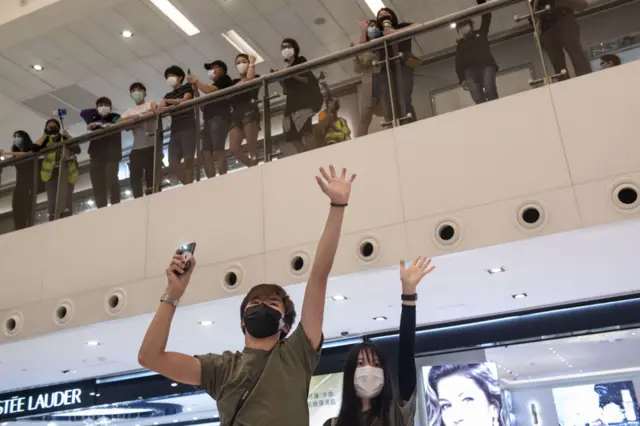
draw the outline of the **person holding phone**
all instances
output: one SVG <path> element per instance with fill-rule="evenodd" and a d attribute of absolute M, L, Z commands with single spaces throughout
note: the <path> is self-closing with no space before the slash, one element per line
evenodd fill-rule
<path fill-rule="evenodd" d="M 330 202 L 328 218 L 316 251 L 316 255 L 305 291 L 300 323 L 289 337 L 296 317 L 295 307 L 284 288 L 274 284 L 261 284 L 251 289 L 240 305 L 240 327 L 245 336 L 245 348 L 240 352 L 227 351 L 222 354 L 190 355 L 165 351 L 173 317 L 180 300 L 186 290 L 196 265 L 196 258 L 179 251 L 172 259 L 167 271 L 168 284 L 159 306 L 142 343 L 139 353 L 139 361 L 142 366 L 176 381 L 197 386 L 205 391 L 216 400 L 221 424 L 239 426 L 260 425 L 297 426 L 309 425 L 307 398 L 311 377 L 318 361 L 323 340 L 322 329 L 328 279 L 335 257 L 343 221 L 355 175 L 348 177 L 346 168 L 339 175 L 332 165 L 328 170 L 320 169 L 321 177 L 316 177 L 317 183 Z M 187 260 L 191 266 L 185 271 Z"/>

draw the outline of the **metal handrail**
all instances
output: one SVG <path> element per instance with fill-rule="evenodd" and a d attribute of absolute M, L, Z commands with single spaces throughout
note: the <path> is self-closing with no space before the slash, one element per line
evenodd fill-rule
<path fill-rule="evenodd" d="M 283 80 L 287 78 L 318 67 L 334 63 L 383 46 L 387 43 L 397 42 L 448 25 L 452 22 L 457 22 L 500 9 L 507 6 L 521 2 L 523 0 L 491 0 L 486 3 L 468 8 L 421 24 L 417 24 L 405 30 L 401 31 L 338 51 L 310 61 L 263 76 L 244 83 L 217 91 L 167 108 L 159 115 L 163 117 L 205 105 L 219 99 L 230 98 L 239 94 L 261 87 L 266 84 Z M 20 157 L 16 157 L 0 162 L 0 169 L 33 160 L 34 157 L 40 157 L 59 150 L 64 146 L 75 145 L 108 136 L 130 128 L 135 125 L 145 122 L 158 116 L 158 113 L 149 113 L 141 116 L 136 123 L 128 122 L 117 124 L 105 129 L 90 132 L 54 145 L 44 148 L 37 152 L 28 153 Z"/>

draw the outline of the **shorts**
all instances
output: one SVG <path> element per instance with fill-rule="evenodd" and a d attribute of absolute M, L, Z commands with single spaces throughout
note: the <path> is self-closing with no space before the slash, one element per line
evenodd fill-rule
<path fill-rule="evenodd" d="M 312 118 L 310 116 L 304 123 L 300 130 L 297 130 L 295 126 L 292 125 L 285 133 L 285 140 L 289 142 L 294 141 L 298 141 L 302 140 L 302 135 L 308 134 L 312 134 L 313 128 L 312 122 Z"/>
<path fill-rule="evenodd" d="M 171 160 L 194 159 L 196 148 L 196 136 L 195 121 L 192 126 L 191 123 L 181 125 L 178 128 L 172 127 L 169 145 L 169 159 Z"/>
<path fill-rule="evenodd" d="M 219 151 L 224 151 L 225 149 L 227 137 L 229 130 L 229 121 L 228 117 L 214 116 L 215 117 L 205 119 L 202 138 L 202 151 L 210 152 Z"/>
<path fill-rule="evenodd" d="M 246 125 L 254 122 L 259 124 L 261 120 L 261 115 L 258 108 L 254 106 L 249 106 L 247 107 L 242 107 L 234 108 L 232 115 L 230 126 L 231 129 L 236 128 L 243 129 Z"/>

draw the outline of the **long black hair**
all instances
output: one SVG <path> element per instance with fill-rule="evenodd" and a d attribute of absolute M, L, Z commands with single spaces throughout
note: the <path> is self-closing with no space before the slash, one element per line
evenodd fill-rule
<path fill-rule="evenodd" d="M 381 419 L 383 425 L 390 425 L 391 408 L 396 400 L 396 393 L 394 387 L 394 383 L 389 366 L 382 352 L 372 342 L 365 342 L 353 346 L 347 357 L 344 370 L 343 382 L 342 401 L 341 406 L 336 425 L 339 426 L 356 426 L 360 424 L 360 415 L 362 411 L 362 404 L 361 400 L 356 393 L 354 382 L 355 372 L 358 365 L 359 354 L 363 351 L 367 351 L 371 353 L 373 359 L 377 358 L 384 373 L 384 384 L 380 394 L 371 400 L 371 414 Z"/>
<path fill-rule="evenodd" d="M 19 137 L 22 139 L 22 143 L 20 147 L 24 152 L 29 152 L 31 149 L 33 144 L 32 140 L 30 136 L 26 131 L 22 130 L 18 130 L 13 133 L 13 137 Z"/>

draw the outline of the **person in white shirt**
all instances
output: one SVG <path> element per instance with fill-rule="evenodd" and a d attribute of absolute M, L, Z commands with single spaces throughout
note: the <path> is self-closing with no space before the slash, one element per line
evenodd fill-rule
<path fill-rule="evenodd" d="M 133 135 L 133 146 L 130 155 L 130 181 L 133 194 L 136 199 L 144 195 L 143 178 L 146 183 L 146 187 L 147 193 L 151 193 L 153 188 L 154 162 L 155 124 L 155 120 L 147 120 L 131 128 Z M 155 112 L 157 108 L 156 102 L 151 100 L 146 100 L 146 88 L 141 82 L 136 82 L 130 85 L 130 94 L 136 105 L 125 112 L 118 122 L 129 121 L 135 122 L 143 115 L 151 112 Z M 160 182 L 162 177 L 162 164 L 160 155 L 156 175 L 156 182 Z M 161 185 L 157 185 L 158 189 Z"/>

